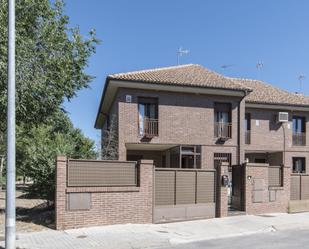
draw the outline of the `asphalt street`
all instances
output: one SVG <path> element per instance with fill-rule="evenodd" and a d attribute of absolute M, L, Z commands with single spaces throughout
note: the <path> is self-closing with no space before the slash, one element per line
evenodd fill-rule
<path fill-rule="evenodd" d="M 305 249 L 309 248 L 309 230 L 303 230 L 296 229 L 292 230 L 288 230 L 256 234 L 245 236 L 231 237 L 229 238 L 208 240 L 196 242 L 192 243 L 180 244 L 174 246 L 166 247 L 162 247 L 159 249 L 224 249 Z"/>

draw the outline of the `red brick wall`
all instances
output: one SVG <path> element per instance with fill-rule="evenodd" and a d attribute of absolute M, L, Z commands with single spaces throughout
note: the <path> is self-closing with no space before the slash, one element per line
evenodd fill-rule
<path fill-rule="evenodd" d="M 126 160 L 127 149 L 125 145 L 140 143 L 141 139 L 138 133 L 138 97 L 154 97 L 158 98 L 159 136 L 152 139 L 148 144 L 202 145 L 202 164 L 204 168 L 213 168 L 213 153 L 232 153 L 233 163 L 236 163 L 236 156 L 238 140 L 238 113 L 239 103 L 241 99 L 238 97 L 207 95 L 187 94 L 188 93 L 158 92 L 135 89 L 119 89 L 113 105 L 119 108 L 113 107 L 114 110 L 118 109 L 119 133 L 119 160 Z M 214 107 L 216 102 L 223 102 L 231 104 L 232 134 L 232 139 L 227 140 L 224 145 L 217 145 L 217 141 L 214 137 Z M 127 94 L 132 96 L 132 103 L 126 103 L 124 99 Z M 244 108 L 241 113 L 244 113 Z"/>
<path fill-rule="evenodd" d="M 224 217 L 228 216 L 228 188 L 223 186 L 221 181 L 223 175 L 228 175 L 228 164 L 223 162 L 221 165 L 218 165 L 217 172 L 217 195 L 216 202 L 217 200 L 216 212 L 216 216 L 219 217 Z"/>
<path fill-rule="evenodd" d="M 138 187 L 67 187 L 67 159 L 64 157 L 58 157 L 57 160 L 56 174 L 57 178 L 56 187 L 56 229 L 67 229 L 85 227 L 90 226 L 131 223 L 152 223 L 153 197 L 153 180 L 154 168 L 153 161 L 149 160 L 142 160 L 139 164 L 139 175 L 140 183 Z M 90 210 L 68 210 L 67 205 L 68 197 L 69 193 L 90 193 L 91 197 Z"/>
<path fill-rule="evenodd" d="M 283 177 L 283 187 L 268 187 L 268 164 L 248 164 L 246 167 L 246 210 L 247 214 L 259 214 L 277 212 L 288 212 L 288 204 L 290 197 L 290 168 L 284 166 Z M 262 202 L 254 202 L 254 189 L 254 181 L 260 179 L 264 179 L 264 184 L 262 192 L 263 198 Z M 276 201 L 270 201 L 270 190 L 276 195 Z"/>

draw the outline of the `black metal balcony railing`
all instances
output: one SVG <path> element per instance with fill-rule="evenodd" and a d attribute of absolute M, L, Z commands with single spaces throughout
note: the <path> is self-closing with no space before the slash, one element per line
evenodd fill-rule
<path fill-rule="evenodd" d="M 214 136 L 217 138 L 228 139 L 232 137 L 232 125 L 231 123 L 223 122 L 215 122 L 214 125 Z"/>
<path fill-rule="evenodd" d="M 144 118 L 144 129 L 143 133 L 144 137 L 151 138 L 153 137 L 158 136 L 158 126 L 159 122 L 158 119 Z"/>
<path fill-rule="evenodd" d="M 245 144 L 251 144 L 251 131 L 250 130 L 246 130 L 245 133 Z"/>
<path fill-rule="evenodd" d="M 300 146 L 305 146 L 306 144 L 306 133 L 304 132 L 296 132 L 298 133 L 293 133 L 292 138 L 293 145 Z"/>

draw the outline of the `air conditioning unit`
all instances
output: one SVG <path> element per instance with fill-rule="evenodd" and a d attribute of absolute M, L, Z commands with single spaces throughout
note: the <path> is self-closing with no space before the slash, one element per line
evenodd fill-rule
<path fill-rule="evenodd" d="M 282 122 L 280 123 L 284 122 L 288 122 L 289 121 L 289 117 L 288 112 L 279 112 L 277 118 L 277 122 Z"/>

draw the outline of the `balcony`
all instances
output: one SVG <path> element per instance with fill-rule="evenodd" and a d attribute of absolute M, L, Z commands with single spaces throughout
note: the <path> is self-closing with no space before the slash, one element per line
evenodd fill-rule
<path fill-rule="evenodd" d="M 215 122 L 214 125 L 214 135 L 215 137 L 220 139 L 221 140 L 227 140 L 231 138 L 232 136 L 232 125 L 231 123 L 223 122 Z"/>
<path fill-rule="evenodd" d="M 144 118 L 143 126 L 142 130 L 142 134 L 144 138 L 154 138 L 152 137 L 158 136 L 158 129 L 159 123 L 158 119 Z"/>
<path fill-rule="evenodd" d="M 245 144 L 251 144 L 251 131 L 249 130 L 245 130 Z"/>
<path fill-rule="evenodd" d="M 298 146 L 305 146 L 306 144 L 306 133 L 304 132 L 296 132 L 298 133 L 293 133 L 292 138 L 293 145 Z"/>

